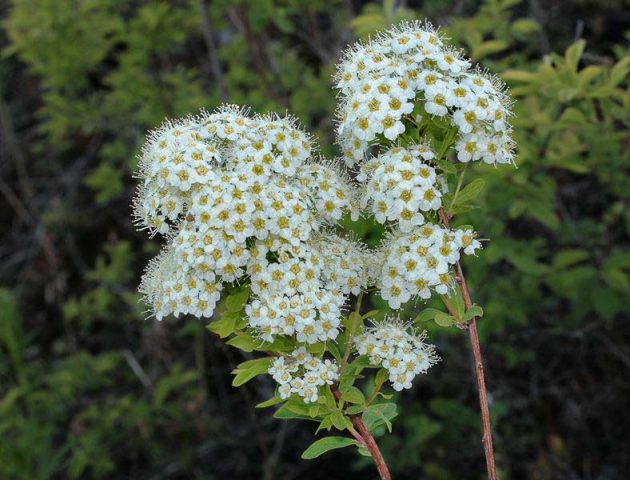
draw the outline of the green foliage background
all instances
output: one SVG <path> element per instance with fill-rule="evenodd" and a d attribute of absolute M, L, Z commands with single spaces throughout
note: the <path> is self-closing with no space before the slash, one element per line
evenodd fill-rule
<path fill-rule="evenodd" d="M 146 1 L 100 0 L 0 0 L 0 324 L 0 478 L 277 479 L 372 478 L 371 464 L 347 448 L 307 463 L 298 456 L 312 440 L 313 427 L 306 422 L 280 422 L 252 405 L 269 398 L 273 385 L 261 377 L 240 389 L 231 389 L 229 371 L 248 356 L 225 346 L 193 319 L 145 321 L 136 289 L 143 266 L 159 247 L 132 228 L 130 214 L 135 158 L 146 131 L 165 119 L 216 106 L 223 100 L 252 106 L 256 111 L 289 110 L 319 136 L 324 153 L 333 155 L 331 72 L 341 50 L 348 43 L 403 18 L 430 18 L 482 65 L 501 75 L 513 89 L 518 169 L 476 166 L 466 180 L 483 175 L 487 185 L 478 209 L 459 216 L 460 223 L 474 223 L 482 237 L 491 239 L 483 253 L 465 264 L 473 297 L 486 311 L 480 323 L 501 479 L 622 479 L 630 470 L 628 403 L 630 399 L 630 255 L 627 242 L 630 231 L 630 64 L 628 3 L 623 0 L 591 1 L 445 0 L 368 2 L 360 0 L 198 0 Z M 391 435 L 380 440 L 396 479 L 480 479 L 484 470 L 475 388 L 466 335 L 457 329 L 427 326 L 444 361 L 400 399 L 402 408 Z M 356 226 L 366 239 L 375 235 L 372 225 Z"/>

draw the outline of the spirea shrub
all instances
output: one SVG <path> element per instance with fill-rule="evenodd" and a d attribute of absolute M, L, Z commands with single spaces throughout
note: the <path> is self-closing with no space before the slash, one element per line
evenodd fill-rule
<path fill-rule="evenodd" d="M 496 165 L 513 162 L 513 142 L 510 136 L 510 101 L 501 82 L 470 63 L 428 24 L 407 23 L 351 48 L 342 56 L 334 81 L 338 91 L 337 136 L 342 158 L 329 161 L 318 154 L 314 139 L 290 116 L 250 114 L 247 109 L 230 105 L 179 120 L 169 120 L 149 135 L 138 164 L 140 184 L 133 208 L 138 226 L 162 238 L 163 250 L 148 266 L 139 287 L 152 314 L 159 320 L 170 315 L 190 315 L 211 320 L 207 327 L 235 348 L 260 354 L 236 367 L 234 383 L 236 387 L 260 375 L 269 374 L 276 386 L 275 395 L 259 407 L 281 404 L 275 415 L 280 419 L 300 418 L 318 421 L 319 429 L 348 431 L 350 437 L 323 437 L 302 455 L 310 459 L 330 449 L 355 444 L 361 453 L 373 456 L 382 479 L 390 475 L 371 433 L 385 425 L 390 431 L 397 406 L 385 389 L 406 390 L 440 360 L 419 324 L 424 321 L 471 328 L 471 338 L 476 338 L 475 320 L 483 311 L 471 302 L 459 261 L 462 255 L 473 255 L 482 247 L 472 226 L 450 227 L 452 215 L 467 208 L 479 189 L 479 181 L 464 185 L 465 164 L 473 160 Z M 340 227 L 365 216 L 385 226 L 380 248 L 371 249 Z M 399 317 L 435 294 L 441 297 L 449 313 L 425 308 L 413 322 Z M 395 314 L 377 310 L 364 312 L 362 301 L 366 294 L 381 296 Z"/>

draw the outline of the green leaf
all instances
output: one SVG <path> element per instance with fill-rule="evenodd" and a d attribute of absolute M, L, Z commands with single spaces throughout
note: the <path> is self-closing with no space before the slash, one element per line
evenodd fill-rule
<path fill-rule="evenodd" d="M 374 317 L 379 314 L 380 311 L 378 310 L 371 310 L 364 314 L 363 314 L 361 318 L 364 319 L 370 318 Z"/>
<path fill-rule="evenodd" d="M 628 279 L 628 275 L 623 272 L 622 270 L 613 268 L 608 268 L 603 271 L 602 274 L 604 281 L 613 289 L 625 292 L 630 291 L 630 282 Z"/>
<path fill-rule="evenodd" d="M 377 388 L 381 385 L 386 381 L 387 381 L 389 377 L 389 373 L 386 369 L 382 368 L 380 369 L 379 369 L 374 378 L 375 388 Z"/>
<path fill-rule="evenodd" d="M 596 286 L 591 289 L 591 296 L 594 308 L 597 313 L 606 320 L 610 320 L 621 311 L 623 307 L 618 295 L 614 290 L 600 286 Z"/>
<path fill-rule="evenodd" d="M 310 353 L 316 355 L 321 355 L 325 352 L 326 348 L 326 343 L 324 342 L 317 342 L 319 343 L 310 344 L 306 345 L 306 350 Z"/>
<path fill-rule="evenodd" d="M 225 300 L 225 306 L 228 312 L 239 312 L 243 310 L 249 298 L 250 292 L 248 288 L 239 288 L 228 295 Z"/>
<path fill-rule="evenodd" d="M 446 160 L 437 160 L 437 164 L 440 169 L 445 173 L 450 174 L 448 173 L 453 174 L 457 173 L 457 169 L 454 164 Z"/>
<path fill-rule="evenodd" d="M 622 253 L 617 252 L 612 254 L 608 256 L 604 262 L 603 267 L 605 269 L 611 268 L 630 269 L 630 252 L 626 252 Z"/>
<path fill-rule="evenodd" d="M 609 82 L 610 86 L 615 87 L 621 83 L 628 75 L 630 72 L 630 55 L 629 55 L 622 58 L 611 68 L 610 73 L 610 78 Z"/>
<path fill-rule="evenodd" d="M 431 320 L 433 320 L 438 313 L 443 313 L 439 310 L 434 308 L 426 308 L 419 314 L 418 314 L 414 320 L 414 322 L 418 323 L 425 322 Z"/>
<path fill-rule="evenodd" d="M 374 404 L 369 406 L 363 414 L 362 418 L 369 431 L 372 431 L 379 426 L 385 424 L 390 434 L 392 430 L 392 425 L 391 420 L 397 416 L 397 407 L 395 403 L 390 402 L 388 403 Z"/>
<path fill-rule="evenodd" d="M 315 433 L 315 434 L 319 433 L 320 430 L 325 429 L 329 431 L 332 427 L 332 423 L 331 416 L 330 414 L 324 417 L 317 429 Z"/>
<path fill-rule="evenodd" d="M 534 82 L 537 78 L 537 74 L 533 72 L 524 71 L 520 70 L 507 70 L 501 74 L 502 78 L 506 81 L 513 81 L 517 82 L 530 83 Z"/>
<path fill-rule="evenodd" d="M 346 414 L 351 415 L 356 415 L 363 412 L 366 408 L 362 405 L 352 405 L 345 409 Z"/>
<path fill-rule="evenodd" d="M 97 192 L 95 199 L 97 203 L 104 203 L 120 195 L 124 190 L 124 185 L 122 179 L 122 173 L 113 167 L 108 163 L 101 163 L 98 167 L 85 177 L 84 182 L 91 188 Z"/>
<path fill-rule="evenodd" d="M 274 417 L 280 419 L 294 419 L 313 420 L 313 418 L 308 415 L 308 411 L 298 412 L 294 411 L 296 406 L 289 401 L 283 405 L 274 413 Z"/>
<path fill-rule="evenodd" d="M 255 377 L 262 374 L 266 373 L 274 359 L 271 357 L 264 357 L 259 359 L 249 360 L 240 364 L 232 372 L 235 376 L 232 382 L 232 386 L 238 387 L 246 383 Z"/>
<path fill-rule="evenodd" d="M 326 345 L 326 349 L 334 356 L 336 360 L 340 361 L 342 357 L 342 356 L 336 343 L 332 342 L 327 342 Z"/>
<path fill-rule="evenodd" d="M 482 43 L 476 47 L 472 51 L 471 56 L 474 60 L 478 60 L 489 55 L 500 52 L 506 49 L 509 45 L 507 42 L 498 40 L 490 40 Z"/>
<path fill-rule="evenodd" d="M 465 204 L 477 198 L 485 189 L 486 184 L 485 180 L 481 178 L 477 178 L 460 190 L 454 202 L 451 206 L 452 207 Z"/>
<path fill-rule="evenodd" d="M 479 306 L 474 304 L 471 308 L 467 309 L 463 316 L 461 320 L 463 322 L 467 322 L 473 318 L 473 317 L 477 317 L 479 318 L 483 316 L 483 309 Z"/>
<path fill-rule="evenodd" d="M 565 53 L 565 58 L 568 67 L 571 71 L 576 72 L 581 57 L 585 47 L 586 42 L 582 38 L 568 48 Z"/>
<path fill-rule="evenodd" d="M 525 35 L 533 33 L 539 30 L 540 26 L 536 21 L 526 18 L 522 18 L 513 22 L 511 26 L 511 30 L 516 34 Z"/>
<path fill-rule="evenodd" d="M 268 408 L 268 407 L 276 405 L 283 402 L 284 400 L 279 397 L 275 396 L 268 400 L 255 405 L 255 408 Z"/>
<path fill-rule="evenodd" d="M 365 397 L 361 390 L 353 386 L 349 386 L 346 390 L 342 392 L 341 399 L 347 402 L 355 404 L 361 404 L 365 403 Z"/>
<path fill-rule="evenodd" d="M 436 324 L 440 326 L 447 327 L 457 323 L 457 321 L 454 317 L 443 312 L 439 312 L 435 317 L 434 320 Z"/>
<path fill-rule="evenodd" d="M 333 412 L 331 415 L 331 420 L 334 427 L 341 431 L 345 430 L 347 427 L 346 417 L 340 412 Z"/>
<path fill-rule="evenodd" d="M 357 450 L 360 455 L 367 457 L 372 457 L 371 453 L 365 447 L 359 446 Z"/>
<path fill-rule="evenodd" d="M 236 326 L 237 322 L 241 317 L 240 313 L 226 312 L 217 320 L 208 324 L 207 327 L 210 331 L 218 335 L 222 338 L 225 338 L 232 334 L 236 330 Z"/>
<path fill-rule="evenodd" d="M 266 342 L 255 336 L 252 333 L 243 331 L 236 331 L 235 336 L 226 341 L 227 344 L 236 347 L 246 352 L 259 351 L 283 353 L 287 353 L 294 349 L 294 345 L 291 339 L 281 336 L 277 336 L 272 343 Z"/>
<path fill-rule="evenodd" d="M 263 342 L 259 339 L 255 338 L 249 334 L 244 332 L 236 332 L 236 335 L 225 342 L 227 344 L 235 347 L 246 352 L 251 352 L 255 350 Z"/>
<path fill-rule="evenodd" d="M 581 262 L 589 258 L 589 254 L 585 250 L 577 249 L 567 249 L 561 251 L 557 254 L 555 256 L 552 263 L 553 268 L 558 269 L 562 269 L 573 265 Z"/>
<path fill-rule="evenodd" d="M 348 437 L 332 436 L 320 439 L 311 444 L 302 454 L 302 459 L 314 459 L 331 450 L 342 448 L 352 445 L 359 445 L 354 439 Z"/>
<path fill-rule="evenodd" d="M 465 311 L 465 304 L 462 293 L 461 289 L 457 286 L 450 290 L 446 296 L 447 299 L 451 305 L 455 310 L 456 315 L 454 315 L 456 319 L 461 319 Z"/>

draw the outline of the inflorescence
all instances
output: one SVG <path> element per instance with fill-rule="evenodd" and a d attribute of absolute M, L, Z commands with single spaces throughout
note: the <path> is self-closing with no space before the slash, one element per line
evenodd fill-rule
<path fill-rule="evenodd" d="M 251 115 L 248 110 L 227 104 L 216 111 L 167 122 L 149 135 L 139 162 L 140 185 L 133 209 L 139 227 L 164 237 L 164 249 L 149 264 L 139 288 L 156 319 L 183 314 L 211 318 L 224 290 L 247 284 L 251 294 L 244 309 L 249 330 L 263 342 L 273 342 L 279 336 L 291 338 L 296 347 L 291 355 L 277 356 L 269 370 L 283 399 L 295 394 L 308 403 L 317 401 L 320 387 L 333 384 L 341 373 L 336 363 L 309 353 L 309 346 L 321 342 L 334 342 L 342 329 L 342 317 L 348 298 L 374 285 L 394 311 L 411 299 L 429 299 L 433 292 L 444 295 L 455 285 L 453 267 L 463 254 L 471 255 L 482 246 L 471 228 L 450 229 L 437 224 L 448 187 L 440 166 L 450 146 L 461 163 L 476 159 L 491 164 L 513 162 L 509 99 L 501 82 L 478 69 L 448 45 L 430 25 L 408 22 L 363 44 L 356 44 L 342 58 L 335 80 L 339 93 L 337 140 L 344 154 L 340 162 L 317 157 L 313 139 L 290 117 Z M 386 369 L 394 389 L 410 388 L 413 378 L 439 361 L 433 347 L 423 342 L 426 338 L 395 317 L 361 330 L 354 343 L 357 354 L 369 356 L 372 365 Z M 347 216 L 355 221 L 363 214 L 386 226 L 381 247 L 372 250 L 353 238 L 340 236 L 334 227 Z M 438 154 L 421 134 L 431 121 L 448 134 Z M 354 180 L 341 166 L 358 167 Z"/>
<path fill-rule="evenodd" d="M 455 147 L 459 161 L 482 160 L 489 164 L 513 162 L 513 143 L 508 119 L 511 114 L 509 98 L 501 81 L 476 68 L 455 49 L 445 44 L 437 31 L 427 24 L 404 23 L 399 27 L 378 35 L 366 44 L 357 43 L 344 54 L 334 79 L 339 90 L 338 121 L 338 141 L 344 153 L 344 159 L 350 167 L 363 159 L 370 144 L 400 139 L 406 131 L 408 125 L 415 126 L 420 118 L 443 119 L 458 129 L 458 140 Z"/>
<path fill-rule="evenodd" d="M 426 373 L 429 368 L 439 361 L 433 346 L 425 343 L 426 331 L 418 334 L 407 324 L 396 318 L 385 318 L 383 322 L 374 324 L 373 328 L 366 328 L 363 333 L 355 339 L 359 354 L 368 356 L 372 365 L 379 365 L 385 368 L 389 374 L 389 379 L 394 389 L 398 391 L 411 388 L 411 383 L 416 376 L 421 373 Z"/>

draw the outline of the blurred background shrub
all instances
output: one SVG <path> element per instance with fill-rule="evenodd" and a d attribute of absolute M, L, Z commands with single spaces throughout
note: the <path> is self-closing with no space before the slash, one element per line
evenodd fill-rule
<path fill-rule="evenodd" d="M 486 180 L 481 209 L 459 215 L 460 223 L 474 223 L 488 243 L 481 256 L 466 263 L 475 300 L 486 308 L 481 328 L 496 435 L 496 447 L 502 479 L 623 479 L 630 471 L 628 403 L 630 399 L 630 251 L 630 94 L 628 88 L 630 10 L 625 0 L 425 0 L 371 2 L 359 0 L 182 0 L 160 1 L 82 0 L 0 0 L 0 395 L 0 478 L 277 479 L 363 478 L 373 474 L 367 462 L 356 461 L 353 451 L 333 453 L 320 462 L 303 462 L 298 456 L 312 438 L 311 424 L 278 422 L 252 405 L 269 397 L 272 385 L 265 380 L 238 390 L 230 388 L 229 372 L 244 354 L 225 348 L 196 319 L 145 321 L 136 290 L 142 266 L 159 247 L 132 228 L 130 213 L 134 164 L 145 133 L 163 120 L 227 101 L 250 105 L 257 111 L 290 111 L 319 136 L 324 153 L 333 156 L 331 72 L 341 50 L 350 42 L 403 19 L 429 19 L 484 67 L 498 73 L 511 87 L 515 100 L 515 135 L 519 148 L 516 169 L 484 167 L 469 170 L 468 181 L 479 175 Z M 396 479 L 482 479 L 484 467 L 475 389 L 465 334 L 434 326 L 429 332 L 445 361 L 411 391 L 401 395 L 403 410 L 384 449 Z M 379 236 L 372 225 L 358 223 L 354 228 L 372 243 Z"/>

